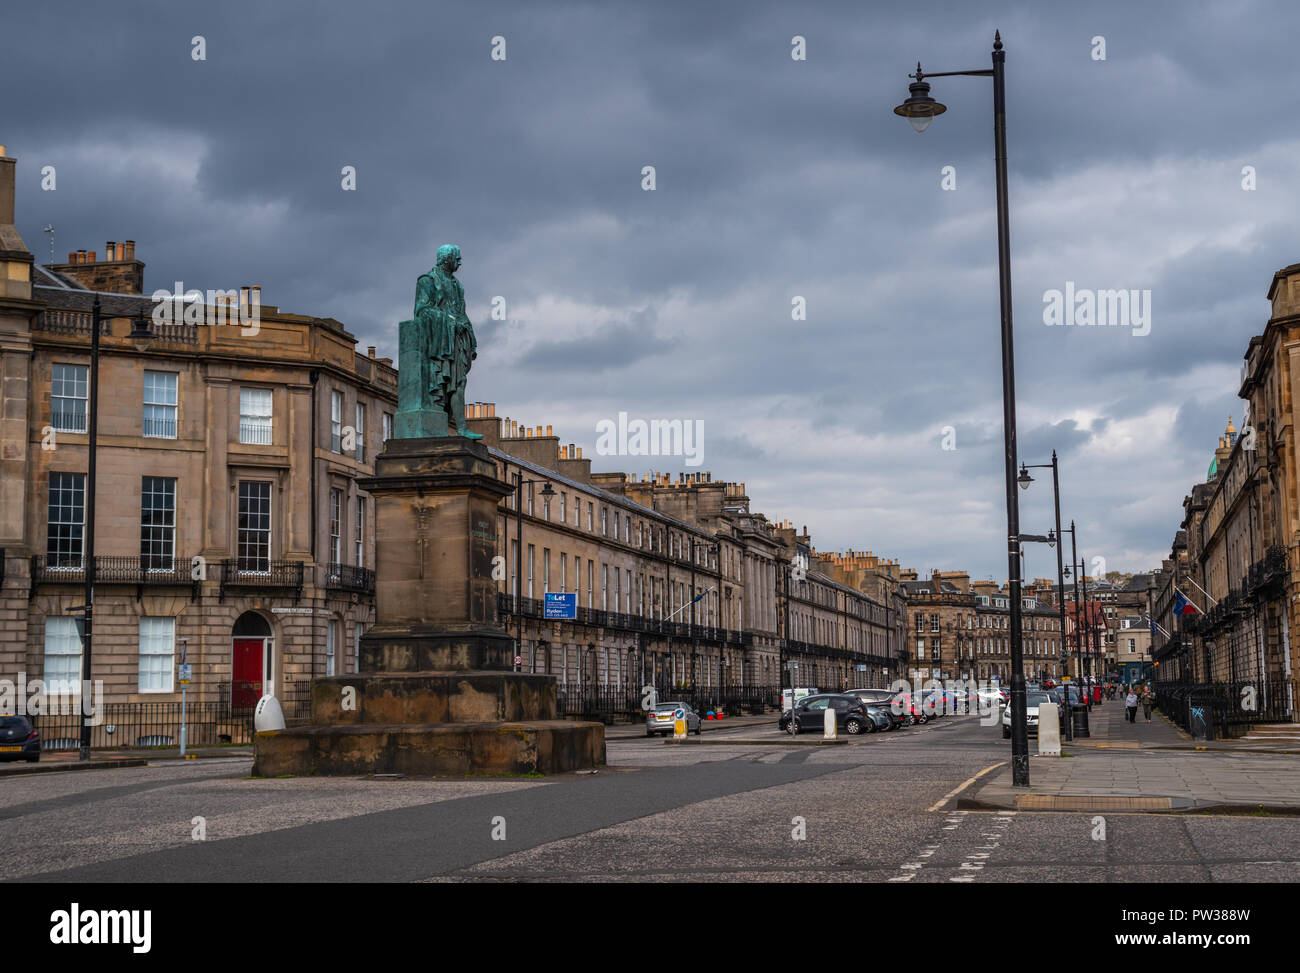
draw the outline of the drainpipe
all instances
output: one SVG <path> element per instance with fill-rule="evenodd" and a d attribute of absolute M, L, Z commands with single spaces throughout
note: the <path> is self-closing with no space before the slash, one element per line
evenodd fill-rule
<path fill-rule="evenodd" d="M 311 533 L 309 549 L 312 561 L 316 562 L 317 544 L 317 465 L 315 457 L 315 451 L 317 443 L 317 389 L 318 371 L 312 370 L 309 375 L 312 388 L 311 397 L 309 462 L 310 466 L 310 529 Z"/>

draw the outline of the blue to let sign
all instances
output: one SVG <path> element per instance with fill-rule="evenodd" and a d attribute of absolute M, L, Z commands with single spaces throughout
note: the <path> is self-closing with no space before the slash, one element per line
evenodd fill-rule
<path fill-rule="evenodd" d="M 545 592 L 544 611 L 544 618 L 562 620 L 566 619 L 573 620 L 577 618 L 577 596 L 576 592 L 565 593 Z"/>

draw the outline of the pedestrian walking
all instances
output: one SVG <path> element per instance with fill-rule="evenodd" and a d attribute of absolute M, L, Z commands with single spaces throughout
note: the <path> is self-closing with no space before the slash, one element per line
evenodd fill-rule
<path fill-rule="evenodd" d="M 1146 723 L 1151 721 L 1151 715 L 1154 703 L 1154 696 L 1150 687 L 1146 687 L 1142 696 L 1142 704 Z"/>
<path fill-rule="evenodd" d="M 1129 723 L 1135 723 L 1136 714 L 1138 703 L 1138 695 L 1134 692 L 1130 691 L 1127 696 L 1125 701 L 1126 705 L 1126 718 Z"/>

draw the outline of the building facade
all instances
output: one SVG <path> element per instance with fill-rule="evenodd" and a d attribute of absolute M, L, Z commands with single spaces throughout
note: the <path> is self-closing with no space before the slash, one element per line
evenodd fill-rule
<path fill-rule="evenodd" d="M 77 615 L 84 604 L 92 507 L 88 484 L 91 368 L 98 372 L 94 537 L 93 674 L 109 703 L 176 703 L 181 698 L 175 670 L 182 650 L 193 671 L 189 700 L 234 710 L 254 704 L 266 692 L 292 701 L 314 677 L 354 669 L 358 640 L 374 618 L 373 510 L 356 479 L 369 474 L 396 404 L 396 373 L 389 361 L 355 354 L 355 340 L 336 320 L 292 314 L 260 302 L 259 288 L 235 288 L 212 303 L 200 296 L 172 323 L 155 322 L 133 243 L 108 243 L 102 262 L 94 251 L 74 252 L 67 263 L 42 268 L 23 255 L 9 209 L 0 213 L 7 263 L 25 268 L 27 279 L 0 298 L 0 356 L 4 379 L 0 613 L 0 668 L 44 680 L 50 689 L 78 687 L 83 668 Z M 0 181 L 12 186 L 13 159 L 0 159 Z M 92 321 L 101 320 L 97 361 L 91 362 Z"/>
<path fill-rule="evenodd" d="M 111 706 L 178 705 L 180 657 L 192 667 L 189 704 L 234 714 L 270 693 L 291 708 L 305 702 L 312 677 L 355 671 L 360 637 L 374 621 L 374 509 L 358 480 L 371 476 L 397 407 L 397 371 L 388 359 L 357 354 L 355 338 L 337 320 L 291 313 L 262 302 L 258 286 L 180 295 L 162 302 L 148 292 L 133 240 L 69 254 L 67 263 L 38 266 L 13 225 L 14 160 L 0 151 L 0 372 L 4 378 L 0 469 L 0 675 L 79 688 L 84 649 L 79 624 L 88 565 L 94 576 L 91 674 Z M 567 696 L 600 690 L 639 700 L 644 685 L 721 699 L 726 689 L 774 699 L 782 683 L 834 688 L 881 684 L 898 673 L 903 652 L 903 606 L 896 564 L 816 557 L 807 536 L 752 511 L 743 483 L 714 481 L 710 474 L 643 477 L 591 471 L 591 461 L 550 433 L 496 417 L 494 405 L 471 404 L 468 423 L 483 436 L 503 481 L 519 486 L 499 507 L 497 575 L 502 623 L 519 636 L 519 668 L 555 674 Z M 547 591 L 576 593 L 579 618 L 561 622 L 543 620 L 542 599 Z M 89 497 L 91 415 L 95 420 L 95 496 Z M 98 374 L 96 409 L 89 396 L 92 367 Z M 92 360 L 93 321 L 100 320 L 97 356 Z M 174 310 L 167 320 L 155 316 L 161 302 Z"/>
<path fill-rule="evenodd" d="M 903 590 L 906 601 L 909 650 L 908 677 L 915 682 L 950 679 L 1009 682 L 1011 675 L 1009 589 L 990 581 L 971 582 L 967 572 L 933 572 L 929 579 L 917 579 L 911 571 L 904 573 Z M 1063 675 L 1060 607 L 1034 594 L 1030 585 L 1022 596 L 1022 621 L 1023 667 L 1027 680 L 1058 680 Z"/>
<path fill-rule="evenodd" d="M 1276 272 L 1267 293 L 1272 311 L 1263 333 L 1249 339 L 1237 393 L 1249 406 L 1239 432 L 1230 418 L 1216 448 L 1204 483 L 1195 484 L 1184 501 L 1183 518 L 1153 592 L 1157 628 L 1151 652 L 1157 680 L 1167 693 L 1196 694 L 1215 699 L 1222 724 L 1296 719 L 1296 688 L 1300 665 L 1290 643 L 1300 586 L 1297 540 L 1300 536 L 1300 503 L 1297 499 L 1297 458 L 1294 440 L 1293 386 L 1300 375 L 1300 264 Z M 1187 602 L 1192 607 L 1175 614 L 1175 606 Z"/>

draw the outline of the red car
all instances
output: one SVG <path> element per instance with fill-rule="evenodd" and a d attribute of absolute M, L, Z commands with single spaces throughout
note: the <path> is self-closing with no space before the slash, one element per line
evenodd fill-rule
<path fill-rule="evenodd" d="M 891 712 L 902 717 L 906 725 L 917 724 L 925 724 L 931 717 L 923 704 L 917 704 L 908 692 L 900 692 L 893 697 L 890 706 Z"/>

